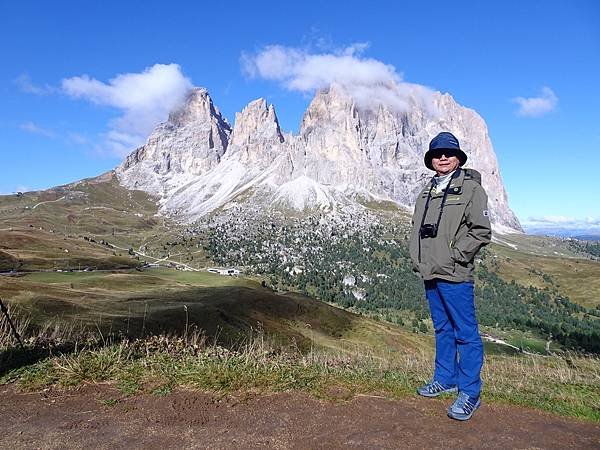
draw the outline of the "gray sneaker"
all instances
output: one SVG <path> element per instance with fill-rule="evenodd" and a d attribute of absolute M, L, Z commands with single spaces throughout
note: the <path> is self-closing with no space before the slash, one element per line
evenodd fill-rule
<path fill-rule="evenodd" d="M 447 387 L 443 385 L 437 381 L 434 380 L 428 383 L 421 387 L 417 388 L 417 394 L 426 397 L 436 397 L 442 394 L 447 393 L 456 393 L 458 390 L 456 386 Z"/>
<path fill-rule="evenodd" d="M 479 398 L 475 399 L 471 398 L 468 394 L 461 392 L 458 397 L 452 405 L 448 409 L 448 416 L 453 419 L 463 421 L 470 419 L 474 412 L 480 407 L 481 403 Z"/>

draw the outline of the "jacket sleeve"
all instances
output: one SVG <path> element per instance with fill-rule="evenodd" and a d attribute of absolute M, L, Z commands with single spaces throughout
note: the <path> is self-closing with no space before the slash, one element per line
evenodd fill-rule
<path fill-rule="evenodd" d="M 419 271 L 418 266 L 420 240 L 419 231 L 421 220 L 423 206 L 422 191 L 420 191 L 415 201 L 414 211 L 411 222 L 411 232 L 409 240 L 409 251 L 412 265 L 412 269 L 415 273 Z"/>
<path fill-rule="evenodd" d="M 418 267 L 417 263 L 418 253 L 417 255 L 419 242 L 418 241 L 419 238 L 417 230 L 415 228 L 415 217 L 413 216 L 411 223 L 411 231 L 409 241 L 409 253 L 411 261 L 412 270 L 415 272 L 418 272 Z"/>
<path fill-rule="evenodd" d="M 491 242 L 492 231 L 487 206 L 487 195 L 481 186 L 477 185 L 473 197 L 467 206 L 465 212 L 465 225 L 468 231 L 453 243 L 453 256 L 456 261 L 460 263 L 467 263 L 473 260 L 477 252 L 484 246 Z"/>

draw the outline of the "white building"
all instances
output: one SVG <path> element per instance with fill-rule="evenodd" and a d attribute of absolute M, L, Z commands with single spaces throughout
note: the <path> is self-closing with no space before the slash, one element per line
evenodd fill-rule
<path fill-rule="evenodd" d="M 233 268 L 226 268 L 215 267 L 211 268 L 208 268 L 207 271 L 211 273 L 214 273 L 222 275 L 228 275 L 232 276 L 234 275 L 238 275 L 242 272 L 240 270 Z"/>

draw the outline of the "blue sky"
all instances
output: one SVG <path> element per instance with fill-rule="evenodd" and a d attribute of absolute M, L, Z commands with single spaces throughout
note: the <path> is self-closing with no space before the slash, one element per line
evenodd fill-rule
<path fill-rule="evenodd" d="M 271 45 L 314 55 L 338 53 L 349 47 L 367 43 L 357 56 L 390 65 L 403 80 L 451 93 L 460 104 L 474 109 L 486 120 L 512 207 L 521 220 L 536 219 L 589 226 L 600 225 L 600 196 L 597 192 L 598 176 L 593 168 L 600 153 L 600 92 L 600 2 L 590 1 L 423 2 L 293 2 L 84 2 L 0 2 L 0 151 L 2 166 L 0 192 L 44 188 L 99 174 L 116 166 L 121 160 L 107 136 L 124 128 L 131 115 L 138 119 L 148 104 L 124 104 L 106 97 L 92 97 L 93 79 L 106 86 L 120 74 L 138 74 L 158 64 L 178 64 L 178 74 L 190 83 L 208 88 L 214 101 L 229 120 L 250 101 L 262 96 L 275 105 L 283 129 L 296 131 L 311 94 L 288 88 L 282 81 L 250 76 L 243 69 L 243 55 L 258 55 Z M 145 115 L 136 138 L 163 112 L 158 107 L 155 115 Z M 129 136 L 120 137 L 121 151 Z M 157 97 L 155 104 L 165 106 Z"/>

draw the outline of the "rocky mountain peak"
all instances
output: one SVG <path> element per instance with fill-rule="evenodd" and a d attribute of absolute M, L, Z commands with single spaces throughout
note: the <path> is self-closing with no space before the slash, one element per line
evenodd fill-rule
<path fill-rule="evenodd" d="M 176 126 L 184 126 L 192 123 L 209 122 L 215 119 L 218 121 L 227 122 L 222 116 L 220 112 L 214 105 L 207 89 L 203 88 L 192 88 L 187 95 L 184 103 L 177 109 L 170 113 L 168 121 Z"/>
<path fill-rule="evenodd" d="M 321 128 L 325 124 L 338 128 L 341 127 L 345 130 L 350 130 L 355 126 L 358 116 L 358 112 L 351 96 L 349 96 L 341 86 L 333 85 L 328 88 L 319 90 L 310 103 L 303 117 L 300 128 L 300 136 L 308 136 L 315 130 Z"/>
<path fill-rule="evenodd" d="M 117 174 L 123 185 L 162 196 L 180 183 L 179 175 L 190 176 L 198 176 L 215 167 L 220 161 L 228 146 L 231 127 L 214 105 L 206 89 L 202 88 L 192 88 L 188 94 L 184 103 L 170 114 L 167 122 L 158 125 L 149 137 L 145 145 L 135 150 L 117 169 Z"/>
<path fill-rule="evenodd" d="M 235 123 L 231 139 L 232 144 L 240 147 L 247 146 L 253 143 L 266 141 L 282 143 L 285 140 L 280 128 L 279 122 L 273 105 L 267 105 L 265 99 L 260 98 L 249 103 L 240 113 L 236 113 Z"/>

